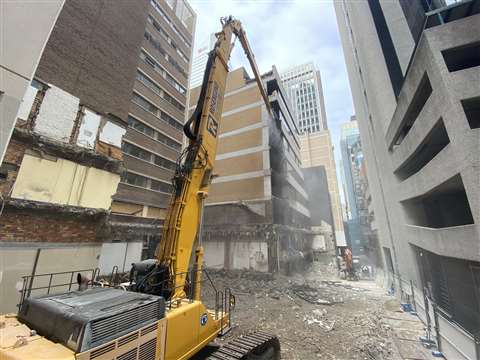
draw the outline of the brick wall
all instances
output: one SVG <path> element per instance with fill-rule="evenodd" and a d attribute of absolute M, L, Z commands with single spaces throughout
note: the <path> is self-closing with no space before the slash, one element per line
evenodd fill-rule
<path fill-rule="evenodd" d="M 26 144 L 17 141 L 12 138 L 9 143 L 4 157 L 4 162 L 2 168 L 2 177 L 0 180 L 0 193 L 4 198 L 8 198 L 9 195 L 18 174 L 18 170 L 23 158 L 24 153 L 27 146 Z"/>
<path fill-rule="evenodd" d="M 19 166 L 20 165 L 23 158 L 24 153 L 28 145 L 22 142 L 20 142 L 12 138 L 11 139 L 5 152 L 4 161 L 5 163 L 14 164 Z"/>
<path fill-rule="evenodd" d="M 84 216 L 63 216 L 57 213 L 18 209 L 5 207 L 0 219 L 0 241 L 19 242 L 33 242 L 72 243 L 77 242 L 90 243 L 103 241 L 100 230 L 103 223 L 103 218 L 99 218 Z"/>
<path fill-rule="evenodd" d="M 149 3 L 145 0 L 125 1 L 97 0 L 67 0 L 64 5 L 40 60 L 35 76 L 62 89 L 79 98 L 81 103 L 101 113 L 111 113 L 126 121 L 142 41 L 146 22 Z"/>

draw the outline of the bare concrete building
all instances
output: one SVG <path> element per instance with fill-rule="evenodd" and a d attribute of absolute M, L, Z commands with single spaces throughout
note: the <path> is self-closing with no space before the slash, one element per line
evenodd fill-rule
<path fill-rule="evenodd" d="M 480 1 L 463 1 L 443 8 L 433 1 L 429 6 L 420 1 L 407 2 L 375 1 L 358 2 L 338 1 L 335 5 L 361 137 L 367 163 L 368 184 L 373 206 L 373 224 L 378 232 L 388 287 L 393 287 L 398 295 L 413 302 L 420 317 L 434 332 L 438 346 L 447 359 L 477 359 L 479 355 L 476 337 L 480 328 L 479 288 L 480 250 L 480 208 L 479 197 L 480 159 L 480 138 L 478 116 L 480 93 L 480 32 Z"/>
<path fill-rule="evenodd" d="M 335 238 L 336 246 L 343 247 L 347 245 L 344 231 L 342 211 L 339 192 L 333 148 L 330 132 L 327 130 L 309 134 L 305 134 L 300 137 L 301 143 L 301 149 L 302 167 L 307 168 L 312 167 L 323 166 L 326 172 L 331 209 L 333 216 L 333 223 L 329 224 L 333 230 Z"/>
<path fill-rule="evenodd" d="M 143 242 L 128 243 L 115 242 L 115 231 L 110 225 L 109 216 L 112 200 L 124 170 L 121 143 L 127 127 L 128 105 L 133 85 L 140 46 L 147 18 L 147 3 L 139 2 L 86 1 L 69 0 L 63 6 L 42 55 L 33 81 L 28 85 L 1 168 L 0 188 L 2 199 L 0 214 L 0 311 L 15 311 L 21 276 L 99 267 L 102 272 L 110 272 L 115 264 L 121 269 L 140 259 Z"/>
<path fill-rule="evenodd" d="M 230 72 L 228 76 L 215 170 L 218 175 L 213 181 L 205 212 L 204 243 L 206 253 L 205 258 L 208 266 L 238 269 L 252 269 L 260 271 L 276 271 L 287 268 L 311 249 L 310 214 L 308 207 L 308 196 L 304 189 L 304 181 L 300 166 L 300 139 L 289 101 L 283 88 L 277 71 L 274 66 L 270 72 L 262 76 L 273 108 L 277 115 L 277 120 L 271 119 L 266 110 L 255 80 L 250 79 L 243 68 Z M 192 89 L 192 106 L 200 88 Z"/>
<path fill-rule="evenodd" d="M 127 171 L 123 176 L 112 205 L 112 224 L 116 229 L 117 240 L 144 241 L 144 258 L 151 258 L 160 239 L 161 229 L 166 213 L 172 187 L 171 182 L 182 147 L 183 139 L 183 125 L 186 113 L 187 93 L 191 63 L 196 16 L 187 2 L 183 0 L 166 1 L 162 0 L 151 0 L 145 4 L 148 13 L 143 35 L 140 51 L 130 57 L 136 64 L 134 88 L 125 88 L 129 98 L 125 103 L 129 128 L 123 140 L 122 148 Z"/>

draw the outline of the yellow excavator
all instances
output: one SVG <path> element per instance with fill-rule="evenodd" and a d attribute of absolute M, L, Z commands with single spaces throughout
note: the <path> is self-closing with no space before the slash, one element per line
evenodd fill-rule
<path fill-rule="evenodd" d="M 30 297 L 31 287 L 23 291 L 18 315 L 0 315 L 0 360 L 23 360 L 42 359 L 65 360 L 113 360 L 190 359 L 234 360 L 239 359 L 280 359 L 280 344 L 276 336 L 263 332 L 256 332 L 237 337 L 222 346 L 212 346 L 212 342 L 231 328 L 231 314 L 236 300 L 227 287 L 224 292 L 215 290 L 213 308 L 208 309 L 202 300 L 202 284 L 207 281 L 203 270 L 202 224 L 204 203 L 212 179 L 228 71 L 228 62 L 233 46 L 233 37 L 238 38 L 247 56 L 268 112 L 274 116 L 253 55 L 241 24 L 237 19 L 221 18 L 222 30 L 216 34 L 217 40 L 209 56 L 198 102 L 195 110 L 183 128 L 190 142 L 179 158 L 173 182 L 174 188 L 164 226 L 163 235 L 155 259 L 133 264 L 128 284 L 121 289 L 104 283 L 100 286 L 87 286 L 81 290 Z M 78 284 L 86 284 L 79 275 Z"/>

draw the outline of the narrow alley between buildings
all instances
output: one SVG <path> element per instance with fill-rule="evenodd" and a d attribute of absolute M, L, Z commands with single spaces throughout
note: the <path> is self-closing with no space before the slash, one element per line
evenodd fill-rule
<path fill-rule="evenodd" d="M 314 263 L 305 273 L 289 276 L 241 271 L 209 271 L 217 287 L 229 286 L 236 297 L 236 307 L 233 313 L 233 330 L 224 337 L 216 340 L 221 344 L 234 337 L 257 330 L 273 333 L 279 337 L 282 349 L 282 359 L 392 359 L 396 360 L 413 359 L 433 359 L 431 352 L 422 345 L 419 338 L 425 335 L 424 326 L 415 314 L 402 311 L 400 304 L 396 298 L 387 294 L 381 286 L 370 280 L 348 281 L 338 278 L 336 268 L 333 264 L 325 265 Z"/>

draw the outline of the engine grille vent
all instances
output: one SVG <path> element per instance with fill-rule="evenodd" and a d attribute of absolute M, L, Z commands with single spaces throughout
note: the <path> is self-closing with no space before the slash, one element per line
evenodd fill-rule
<path fill-rule="evenodd" d="M 156 351 L 156 342 L 157 340 L 158 339 L 154 338 L 141 345 L 139 351 L 139 355 L 138 359 L 141 360 L 148 360 L 155 359 Z"/>
<path fill-rule="evenodd" d="M 138 337 L 138 332 L 137 332 L 120 339 L 119 341 L 118 339 L 118 345 L 119 347 L 131 342 L 132 341 L 136 340 Z"/>
<path fill-rule="evenodd" d="M 154 323 L 154 324 L 141 330 L 141 336 L 145 336 L 144 335 L 149 333 L 158 329 L 158 323 Z"/>
<path fill-rule="evenodd" d="M 147 322 L 160 318 L 160 308 L 159 303 L 151 303 L 115 315 L 108 318 L 93 321 L 91 324 L 91 347 L 95 347 L 97 345 L 112 337 L 112 334 L 120 334 L 125 332 L 134 330 Z"/>
<path fill-rule="evenodd" d="M 137 350 L 137 348 L 135 348 L 123 354 L 116 357 L 118 358 L 115 359 L 120 360 L 136 360 Z"/>
<path fill-rule="evenodd" d="M 115 343 L 112 343 L 95 350 L 91 352 L 90 357 L 90 359 L 93 359 L 111 351 L 115 349 Z"/>

